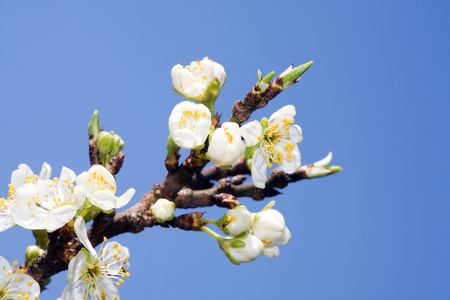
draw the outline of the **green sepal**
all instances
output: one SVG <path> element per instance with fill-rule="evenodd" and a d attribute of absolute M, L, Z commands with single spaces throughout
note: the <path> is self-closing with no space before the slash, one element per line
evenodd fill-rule
<path fill-rule="evenodd" d="M 246 244 L 241 240 L 235 240 L 231 242 L 230 247 L 235 248 L 245 248 Z"/>
<path fill-rule="evenodd" d="M 93 115 L 89 123 L 88 128 L 89 134 L 95 137 L 97 137 L 101 129 L 98 116 L 98 112 L 99 111 L 95 110 Z"/>
<path fill-rule="evenodd" d="M 225 254 L 232 263 L 236 265 L 240 265 L 240 262 L 237 260 L 227 252 L 225 252 Z"/>

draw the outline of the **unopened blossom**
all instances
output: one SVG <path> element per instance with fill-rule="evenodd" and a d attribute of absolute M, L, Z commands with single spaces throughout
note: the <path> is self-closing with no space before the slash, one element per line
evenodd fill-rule
<path fill-rule="evenodd" d="M 209 133 L 209 129 L 211 125 L 211 114 L 208 108 L 202 104 L 196 104 L 188 101 L 184 101 L 175 106 L 169 118 L 169 123 L 168 123 L 170 134 L 174 143 L 182 148 L 189 149 L 193 149 L 203 145 Z"/>
<path fill-rule="evenodd" d="M 253 214 L 252 213 L 253 223 L 251 227 L 252 231 L 252 234 L 259 238 L 264 243 L 264 249 L 262 254 L 268 257 L 279 256 L 279 250 L 276 244 L 283 245 L 290 241 L 291 237 L 291 233 L 285 224 L 285 220 L 282 214 L 278 211 L 271 208 L 276 202 L 272 201 L 261 211 Z"/>
<path fill-rule="evenodd" d="M 123 279 L 131 275 L 123 268 L 129 257 L 129 250 L 125 247 L 116 242 L 110 242 L 97 253 L 87 237 L 84 219 L 79 216 L 75 222 L 74 228 L 78 238 L 85 247 L 70 261 L 67 276 L 68 286 L 64 289 L 61 300 L 85 299 L 90 298 L 96 300 L 106 299 L 111 300 L 119 300 L 119 293 L 117 287 L 124 283 Z"/>
<path fill-rule="evenodd" d="M 183 68 L 183 65 L 178 64 L 173 67 L 171 71 L 172 82 L 175 91 L 189 99 L 194 99 L 198 101 L 202 101 L 208 89 L 214 81 L 218 82 L 218 90 L 220 90 L 226 80 L 226 74 L 223 66 L 211 60 L 207 56 L 204 59 L 191 62 L 191 64 Z"/>
<path fill-rule="evenodd" d="M 250 213 L 245 206 L 238 206 L 234 208 L 227 211 L 218 222 L 219 227 L 225 234 L 235 236 L 239 235 L 249 230 L 252 224 L 252 218 Z"/>
<path fill-rule="evenodd" d="M 300 152 L 296 143 L 302 142 L 302 131 L 300 127 L 294 124 L 295 108 L 293 105 L 287 105 L 271 115 L 268 121 L 264 118 L 262 122 L 255 121 L 241 126 L 241 133 L 245 140 L 248 147 L 257 147 L 252 158 L 252 165 L 251 172 L 254 185 L 259 188 L 264 188 L 266 179 L 267 168 L 271 168 L 273 163 L 277 163 L 283 171 L 289 174 L 294 172 L 300 167 L 301 161 Z"/>
<path fill-rule="evenodd" d="M 258 258 L 264 249 L 264 245 L 262 241 L 255 236 L 250 234 L 244 233 L 238 236 L 234 237 L 225 237 L 218 234 L 213 231 L 206 226 L 202 226 L 200 229 L 205 232 L 214 237 L 219 244 L 219 246 L 221 249 L 233 264 L 239 265 L 240 263 L 244 263 L 252 261 Z"/>
<path fill-rule="evenodd" d="M 93 205 L 104 211 L 108 211 L 125 206 L 132 198 L 135 192 L 133 188 L 128 189 L 122 196 L 118 197 L 115 194 L 117 189 L 115 180 L 111 173 L 106 168 L 101 165 L 93 165 L 88 171 L 81 174 L 76 178 L 76 183 L 84 188 L 86 192 L 88 201 Z"/>
<path fill-rule="evenodd" d="M 14 299 L 39 300 L 40 288 L 38 283 L 30 276 L 26 274 L 23 274 L 23 269 L 19 269 L 18 271 L 14 273 L 11 266 L 8 261 L 4 258 L 0 256 L 0 299 L 4 300 Z M 17 261 L 13 261 L 13 265 L 17 265 Z"/>
<path fill-rule="evenodd" d="M 70 169 L 63 167 L 59 178 L 50 179 L 27 182 L 19 186 L 15 191 L 15 199 L 17 203 L 11 208 L 11 217 L 15 223 L 25 228 L 34 230 L 43 229 L 51 231 L 58 229 L 74 218 L 78 210 L 83 206 L 86 195 L 83 187 L 72 185 L 76 177 L 75 173 Z"/>
<path fill-rule="evenodd" d="M 264 245 L 263 242 L 253 235 L 247 234 L 244 238 L 235 237 L 231 238 L 229 237 L 225 237 L 219 241 L 219 245 L 221 249 L 225 252 L 225 255 L 229 258 L 231 262 L 238 265 L 242 263 L 250 262 L 258 258 L 264 249 Z"/>
<path fill-rule="evenodd" d="M 159 223 L 161 223 L 172 220 L 174 216 L 175 207 L 175 203 L 166 199 L 161 198 L 157 200 L 155 204 L 150 207 L 151 212 L 155 217 Z"/>
<path fill-rule="evenodd" d="M 218 127 L 213 133 L 210 141 L 207 154 L 212 161 L 217 164 L 221 166 L 230 166 L 237 162 L 239 158 L 243 157 L 245 150 L 245 145 L 241 138 L 238 124 L 233 122 L 224 122 L 219 129 Z"/>

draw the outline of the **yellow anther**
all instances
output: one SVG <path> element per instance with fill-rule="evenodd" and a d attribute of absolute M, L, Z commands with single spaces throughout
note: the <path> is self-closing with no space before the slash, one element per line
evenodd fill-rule
<path fill-rule="evenodd" d="M 292 155 L 293 154 L 289 153 L 286 155 L 286 159 L 289 161 L 293 160 L 292 159 Z"/>
<path fill-rule="evenodd" d="M 33 283 L 29 282 L 27 283 L 28 287 L 31 287 L 33 285 L 31 284 Z"/>
<path fill-rule="evenodd" d="M 104 235 L 103 240 L 105 242 L 108 240 Z"/>
<path fill-rule="evenodd" d="M 12 261 L 14 262 L 12 263 L 14 266 L 18 264 L 18 261 L 14 260 L 16 261 Z"/>
<path fill-rule="evenodd" d="M 20 281 L 20 277 L 16 277 L 15 280 L 16 282 Z"/>
<path fill-rule="evenodd" d="M 58 182 L 58 178 L 54 177 L 53 180 L 54 183 L 57 183 Z"/>

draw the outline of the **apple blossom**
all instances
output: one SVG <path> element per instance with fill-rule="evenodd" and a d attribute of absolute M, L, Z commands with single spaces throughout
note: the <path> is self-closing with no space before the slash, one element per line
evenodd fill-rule
<path fill-rule="evenodd" d="M 184 101 L 175 106 L 169 118 L 169 129 L 173 142 L 181 148 L 190 149 L 195 149 L 203 145 L 209 133 L 211 122 L 211 114 L 208 108 L 202 104 L 196 104 L 188 101 Z"/>
<path fill-rule="evenodd" d="M 129 250 L 125 247 L 116 242 L 107 243 L 105 247 L 100 249 L 99 254 L 95 251 L 87 236 L 84 219 L 79 216 L 74 225 L 75 232 L 80 241 L 86 248 L 81 250 L 70 262 L 67 276 L 68 286 L 64 289 L 61 300 L 84 299 L 88 297 L 97 300 L 103 299 L 114 300 L 119 300 L 119 295 L 117 287 L 124 283 L 123 279 L 131 275 L 124 269 L 124 265 L 127 261 L 129 257 Z"/>
<path fill-rule="evenodd" d="M 241 127 L 241 133 L 245 140 L 248 147 L 256 147 L 252 157 L 252 165 L 251 172 L 254 185 L 259 188 L 264 188 L 266 179 L 267 168 L 271 168 L 273 163 L 279 164 L 282 170 L 288 174 L 296 171 L 300 166 L 301 162 L 300 153 L 297 144 L 302 141 L 302 131 L 300 127 L 294 124 L 295 108 L 293 105 L 287 105 L 275 112 L 268 120 L 264 118 L 261 123 L 256 121 L 246 124 Z"/>
<path fill-rule="evenodd" d="M 101 165 L 93 165 L 88 171 L 81 174 L 76 178 L 76 183 L 84 188 L 87 194 L 87 198 L 91 204 L 99 208 L 104 211 L 108 211 L 125 206 L 132 198 L 135 192 L 133 188 L 128 189 L 122 196 L 116 198 L 116 183 L 114 178 L 110 172 L 106 168 Z"/>
<path fill-rule="evenodd" d="M 153 214 L 159 223 L 163 223 L 163 222 L 172 220 L 174 216 L 175 207 L 175 203 L 166 199 L 160 199 L 157 200 L 155 204 L 153 204 L 150 208 L 151 213 Z"/>
<path fill-rule="evenodd" d="M 0 299 L 18 299 L 39 300 L 40 288 L 38 283 L 30 276 L 26 274 L 23 274 L 24 269 L 20 269 L 14 273 L 11 266 L 7 260 L 0 255 Z M 13 261 L 13 265 L 17 265 L 17 261 Z"/>
<path fill-rule="evenodd" d="M 245 151 L 245 145 L 241 139 L 241 136 L 239 130 L 239 124 L 232 122 L 224 122 L 220 128 L 215 129 L 210 140 L 207 154 L 209 159 L 215 163 L 221 166 L 230 166 L 237 162 L 237 160 L 243 156 Z"/>

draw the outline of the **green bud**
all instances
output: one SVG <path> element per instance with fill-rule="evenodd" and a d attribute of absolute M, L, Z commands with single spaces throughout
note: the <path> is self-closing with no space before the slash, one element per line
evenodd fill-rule
<path fill-rule="evenodd" d="M 31 245 L 27 247 L 25 254 L 25 265 L 27 265 L 35 258 L 37 258 L 41 256 L 45 252 L 42 248 L 41 250 L 37 245 Z"/>
<path fill-rule="evenodd" d="M 97 137 L 101 129 L 98 116 L 98 112 L 99 111 L 95 110 L 91 120 L 89 123 L 88 128 L 89 134 L 95 137 Z"/>
<path fill-rule="evenodd" d="M 282 89 L 284 90 L 290 87 L 299 80 L 301 75 L 313 64 L 313 61 L 309 61 L 311 62 L 306 63 L 295 68 L 292 68 L 292 65 L 278 77 L 282 77 L 283 86 Z"/>
<path fill-rule="evenodd" d="M 107 164 L 107 158 L 113 157 L 120 153 L 124 146 L 124 141 L 116 134 L 112 130 L 110 133 L 103 131 L 98 134 L 97 148 L 99 152 L 99 156 L 103 163 Z"/>
<path fill-rule="evenodd" d="M 261 73 L 259 69 L 258 71 L 258 85 L 261 91 L 262 92 L 263 92 L 268 88 L 269 84 L 273 77 L 275 73 L 274 71 L 273 71 L 267 75 L 263 78 L 261 80 Z"/>

